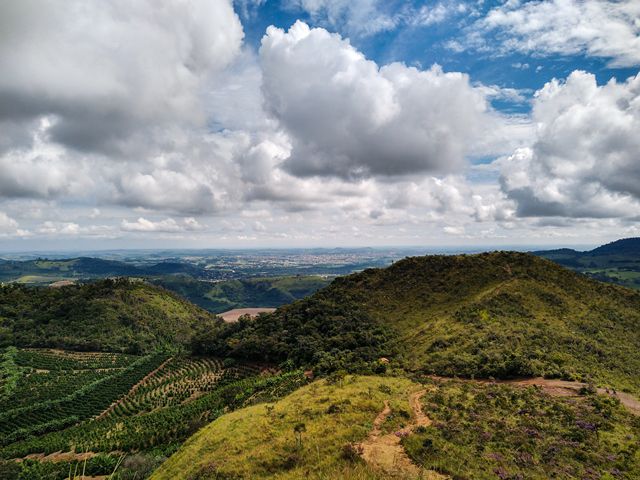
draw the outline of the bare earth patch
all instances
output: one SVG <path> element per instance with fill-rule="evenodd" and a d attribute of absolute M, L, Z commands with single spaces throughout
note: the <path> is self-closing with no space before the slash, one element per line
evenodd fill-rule
<path fill-rule="evenodd" d="M 456 379 L 462 381 L 466 381 L 480 383 L 496 383 L 513 385 L 518 386 L 535 386 L 540 388 L 546 393 L 553 396 L 563 396 L 565 397 L 578 396 L 582 388 L 589 387 L 586 383 L 555 379 L 547 379 L 540 377 L 534 378 L 506 380 Z M 629 412 L 635 415 L 640 415 L 640 401 L 633 396 L 627 393 L 604 388 L 596 388 L 598 394 L 611 396 L 618 399 L 622 405 L 626 407 Z M 450 378 L 431 375 L 429 378 L 441 381 L 451 380 Z"/>
<path fill-rule="evenodd" d="M 222 318 L 225 322 L 230 323 L 236 322 L 240 317 L 244 315 L 248 315 L 251 317 L 256 317 L 260 313 L 271 313 L 275 311 L 275 308 L 261 307 L 254 308 L 242 308 L 230 310 L 217 315 Z"/>
<path fill-rule="evenodd" d="M 420 426 L 429 426 L 432 422 L 423 412 L 420 399 L 428 391 L 422 390 L 409 395 L 409 403 L 414 415 L 412 423 L 398 431 L 386 434 L 383 433 L 381 427 L 392 412 L 388 402 L 384 401 L 384 407 L 373 422 L 373 427 L 367 439 L 359 445 L 362 458 L 377 470 L 383 472 L 390 478 L 433 480 L 442 480 L 450 478 L 434 471 L 421 469 L 411 461 L 401 444 L 401 439 L 408 435 Z"/>

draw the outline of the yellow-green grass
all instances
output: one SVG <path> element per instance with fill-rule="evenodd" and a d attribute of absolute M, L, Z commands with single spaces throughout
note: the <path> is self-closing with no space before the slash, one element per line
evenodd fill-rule
<path fill-rule="evenodd" d="M 278 402 L 253 406 L 224 415 L 193 436 L 151 476 L 151 480 L 178 479 L 239 478 L 256 479 L 266 478 L 281 479 L 378 479 L 387 478 L 372 470 L 358 458 L 352 458 L 344 453 L 345 446 L 365 439 L 371 430 L 374 419 L 383 408 L 385 400 L 389 400 L 393 407 L 409 412 L 408 395 L 421 387 L 407 379 L 369 376 L 348 376 L 333 383 L 320 380 L 296 391 Z M 305 424 L 299 444 L 293 429 L 300 424 Z M 397 416 L 388 421 L 400 426 L 407 419 Z"/>
<path fill-rule="evenodd" d="M 16 280 L 17 283 L 30 284 L 49 283 L 67 279 L 69 278 L 58 276 L 31 275 L 24 275 Z"/>

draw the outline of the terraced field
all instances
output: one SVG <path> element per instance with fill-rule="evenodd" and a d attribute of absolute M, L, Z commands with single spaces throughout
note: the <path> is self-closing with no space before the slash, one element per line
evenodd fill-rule
<path fill-rule="evenodd" d="M 130 356 L 122 358 L 112 354 L 80 354 L 56 351 L 21 350 L 14 356 L 16 377 L 10 391 L 6 388 L 0 399 L 0 404 L 4 407 L 0 413 L 0 445 L 5 445 L 31 436 L 62 429 L 99 415 L 114 402 L 125 394 L 137 383 L 166 359 L 163 355 L 157 354 L 134 358 Z"/>
<path fill-rule="evenodd" d="M 105 353 L 84 353 L 37 349 L 18 349 L 11 347 L 0 352 L 0 479 L 4 460 L 38 458 L 48 455 L 52 458 L 76 458 L 77 454 L 106 454 L 109 465 L 119 458 L 121 452 L 155 451 L 148 457 L 153 460 L 159 451 L 173 452 L 179 442 L 232 406 L 287 392 L 305 379 L 299 374 L 283 374 L 257 365 L 213 358 L 158 355 L 139 356 Z M 96 457 L 93 462 L 103 461 Z"/>
<path fill-rule="evenodd" d="M 133 387 L 127 395 L 106 412 L 106 415 L 123 416 L 138 414 L 161 408 L 183 404 L 213 390 L 223 375 L 230 375 L 225 370 L 221 361 L 217 359 L 205 358 L 171 358 L 166 362 L 154 373 L 137 385 Z"/>
<path fill-rule="evenodd" d="M 17 354 L 16 363 L 20 366 L 41 370 L 58 371 L 99 370 L 103 369 L 122 368 L 127 367 L 138 358 L 138 356 L 114 353 L 92 352 L 74 352 L 51 349 L 20 349 Z"/>

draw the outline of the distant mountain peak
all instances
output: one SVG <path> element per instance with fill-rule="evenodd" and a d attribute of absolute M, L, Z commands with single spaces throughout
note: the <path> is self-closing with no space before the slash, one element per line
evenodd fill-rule
<path fill-rule="evenodd" d="M 631 237 L 633 238 L 628 238 L 617 240 L 599 247 L 589 252 L 589 254 L 595 254 L 599 255 L 606 254 L 628 254 L 632 253 L 636 254 L 640 254 L 640 237 Z"/>

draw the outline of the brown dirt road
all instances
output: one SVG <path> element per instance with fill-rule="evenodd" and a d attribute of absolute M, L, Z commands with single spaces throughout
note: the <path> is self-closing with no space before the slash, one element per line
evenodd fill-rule
<path fill-rule="evenodd" d="M 230 310 L 216 315 L 222 318 L 225 322 L 230 323 L 237 322 L 239 318 L 243 315 L 249 315 L 250 317 L 254 317 L 261 313 L 270 313 L 275 311 L 275 308 L 261 307 L 256 308 L 242 308 Z"/>
<path fill-rule="evenodd" d="M 401 438 L 407 436 L 419 426 L 427 426 L 431 424 L 431 420 L 424 414 L 420 401 L 421 397 L 426 394 L 427 389 L 412 393 L 409 397 L 409 401 L 414 417 L 410 424 L 398 431 L 385 434 L 382 430 L 382 426 L 392 411 L 388 401 L 384 401 L 384 409 L 378 414 L 373 423 L 373 427 L 367 439 L 358 445 L 363 459 L 376 470 L 383 472 L 388 478 L 434 480 L 444 480 L 450 478 L 436 472 L 422 469 L 413 463 L 404 450 L 401 444 Z"/>
<path fill-rule="evenodd" d="M 456 379 L 462 381 L 489 384 L 490 383 L 508 384 L 518 386 L 537 386 L 550 395 L 555 396 L 578 396 L 581 389 L 589 386 L 585 383 L 555 379 L 547 379 L 540 377 L 535 378 L 504 380 L 493 380 L 477 379 L 473 380 L 467 379 Z M 626 407 L 629 412 L 635 415 L 640 415 L 640 401 L 636 398 L 628 393 L 615 391 L 613 389 L 597 388 L 598 394 L 607 395 L 616 398 Z M 429 378 L 439 381 L 453 380 L 447 377 L 429 376 Z"/>

